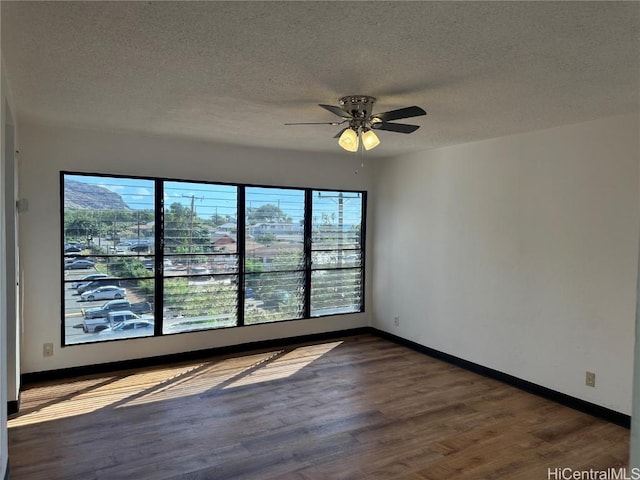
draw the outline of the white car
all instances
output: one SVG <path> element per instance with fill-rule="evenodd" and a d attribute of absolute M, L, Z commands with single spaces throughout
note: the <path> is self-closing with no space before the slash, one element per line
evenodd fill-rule
<path fill-rule="evenodd" d="M 106 299 L 110 300 L 113 299 L 123 299 L 126 295 L 126 289 L 119 287 L 111 285 L 102 286 L 90 291 L 85 292 L 81 294 L 81 300 L 86 301 L 90 301 Z"/>
<path fill-rule="evenodd" d="M 135 319 L 133 320 L 128 320 L 117 323 L 111 327 L 101 330 L 98 334 L 98 339 L 119 338 L 126 338 L 148 336 L 152 336 L 154 333 L 154 323 L 150 321 L 141 319 Z"/>

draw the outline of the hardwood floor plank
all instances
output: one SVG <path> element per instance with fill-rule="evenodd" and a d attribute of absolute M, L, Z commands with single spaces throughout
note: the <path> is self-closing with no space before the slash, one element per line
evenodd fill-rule
<path fill-rule="evenodd" d="M 30 385 L 22 394 L 22 411 L 9 420 L 9 448 L 12 480 L 285 480 L 424 480 L 545 479 L 549 468 L 561 467 L 605 469 L 627 466 L 629 430 L 432 358 L 372 335 L 359 335 L 323 342 L 288 346 L 171 365 Z"/>

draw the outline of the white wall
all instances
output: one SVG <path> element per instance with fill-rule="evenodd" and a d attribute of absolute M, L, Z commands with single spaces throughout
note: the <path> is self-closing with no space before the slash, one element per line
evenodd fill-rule
<path fill-rule="evenodd" d="M 20 233 L 24 283 L 24 316 L 23 373 L 328 331 L 369 325 L 371 310 L 373 326 L 428 346 L 629 415 L 631 411 L 636 272 L 638 253 L 638 115 L 625 115 L 576 125 L 445 148 L 394 159 L 372 162 L 357 176 L 353 157 L 251 149 L 203 143 L 25 124 L 20 124 L 21 197 L 29 199 L 29 211 L 21 216 Z M 363 314 L 100 344 L 57 348 L 53 357 L 42 358 L 42 343 L 51 341 L 60 346 L 59 170 L 159 176 L 212 181 L 373 190 L 370 200 L 368 273 L 373 272 L 373 292 L 367 291 L 367 313 Z M 597 388 L 588 388 L 583 383 L 586 369 L 597 373 Z M 400 326 L 393 326 L 393 316 L 400 316 Z"/>
<path fill-rule="evenodd" d="M 6 277 L 5 236 L 5 231 L 4 227 L 0 231 L 0 478 L 4 479 L 6 473 L 8 458 L 7 415 L 7 364 L 12 363 L 8 356 L 7 318 Z M 0 225 L 4 225 L 5 197 L 4 191 L 5 187 L 5 147 L 7 141 L 5 128 L 9 120 L 9 112 L 7 111 L 8 93 L 4 64 L 0 52 L 0 176 Z"/>
<path fill-rule="evenodd" d="M 374 215 L 374 245 L 373 326 L 418 343 L 626 414 L 631 414 L 636 284 L 639 232 L 638 140 L 639 122 L 638 114 L 619 116 L 586 123 L 444 148 L 375 163 L 376 186 L 371 204 Z M 596 388 L 585 387 L 586 370 L 596 372 Z M 393 316 L 400 316 L 400 326 L 393 326 Z"/>
<path fill-rule="evenodd" d="M 20 123 L 20 197 L 28 199 L 29 211 L 20 215 L 20 240 L 24 301 L 23 320 L 22 369 L 23 373 L 167 354 L 229 345 L 360 327 L 370 325 L 368 313 L 192 333 L 153 338 L 55 348 L 54 357 L 42 357 L 42 344 L 49 341 L 60 347 L 60 207 L 59 170 L 163 177 L 180 179 L 364 190 L 369 190 L 370 176 L 367 169 L 355 175 L 355 158 L 347 154 L 327 155 L 235 147 L 155 137 L 149 137 L 53 127 Z"/>

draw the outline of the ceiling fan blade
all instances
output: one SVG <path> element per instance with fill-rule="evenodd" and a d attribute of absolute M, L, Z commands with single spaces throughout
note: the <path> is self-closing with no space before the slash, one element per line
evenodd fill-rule
<path fill-rule="evenodd" d="M 344 132 L 344 131 L 348 129 L 350 127 L 347 127 L 342 129 L 332 138 L 339 138 Z"/>
<path fill-rule="evenodd" d="M 372 123 L 371 126 L 374 129 L 379 130 L 383 130 L 395 132 L 408 134 L 413 132 L 420 128 L 418 125 L 403 124 L 397 123 L 393 123 L 380 122 L 376 123 Z"/>
<path fill-rule="evenodd" d="M 408 107 L 381 113 L 372 114 L 372 118 L 378 118 L 384 122 L 401 119 L 422 116 L 427 114 L 425 110 L 419 107 L 415 106 Z"/>
<path fill-rule="evenodd" d="M 323 104 L 319 104 L 319 106 L 340 117 L 347 119 L 351 118 L 351 115 L 339 107 L 337 106 L 327 105 Z"/>
<path fill-rule="evenodd" d="M 345 122 L 346 122 L 346 119 L 341 122 L 302 122 L 286 123 L 283 125 L 329 125 L 336 126 L 340 125 Z"/>

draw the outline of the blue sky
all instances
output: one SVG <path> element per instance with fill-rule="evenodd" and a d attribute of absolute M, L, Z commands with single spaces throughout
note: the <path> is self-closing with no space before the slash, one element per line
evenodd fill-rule
<path fill-rule="evenodd" d="M 188 182 L 166 181 L 164 185 L 165 192 L 165 204 L 170 205 L 176 202 L 191 209 L 191 202 L 198 217 L 210 219 L 214 215 L 235 217 L 237 210 L 236 187 L 231 185 L 209 184 Z M 101 186 L 120 195 L 124 202 L 132 209 L 154 209 L 154 180 L 76 175 L 65 175 L 65 179 Z M 276 205 L 297 224 L 302 218 L 304 207 L 304 190 L 253 187 L 246 187 L 246 207 L 257 208 L 266 204 Z M 314 206 L 313 218 L 319 221 L 323 213 L 333 214 L 337 221 L 338 211 L 338 200 L 336 192 L 322 192 L 320 196 L 316 193 L 313 200 Z M 355 194 L 347 193 L 343 202 L 344 224 L 360 223 L 361 198 L 353 198 Z"/>

